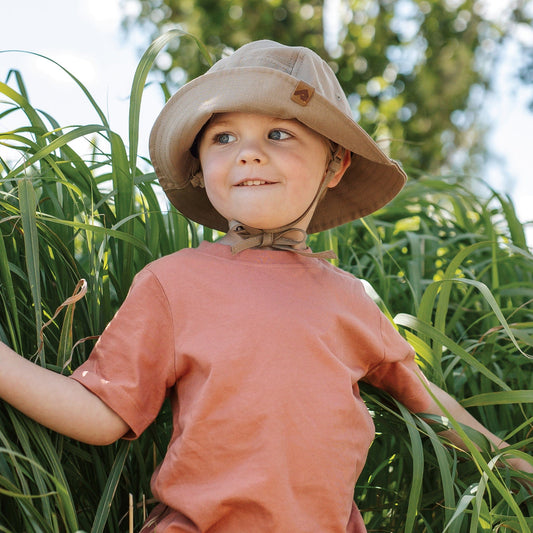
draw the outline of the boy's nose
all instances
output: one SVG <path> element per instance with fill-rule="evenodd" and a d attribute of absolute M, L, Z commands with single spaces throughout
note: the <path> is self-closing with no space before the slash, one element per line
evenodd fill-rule
<path fill-rule="evenodd" d="M 267 158 L 265 151 L 261 147 L 259 142 L 255 141 L 247 141 L 243 143 L 241 149 L 238 156 L 240 164 L 247 164 L 251 163 L 260 164 L 265 162 Z"/>

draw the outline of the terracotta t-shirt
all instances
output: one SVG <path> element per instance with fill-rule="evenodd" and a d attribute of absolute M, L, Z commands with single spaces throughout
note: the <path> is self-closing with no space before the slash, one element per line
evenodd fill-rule
<path fill-rule="evenodd" d="M 358 381 L 362 379 L 388 391 L 413 412 L 423 412 L 430 400 L 414 361 L 413 350 L 365 293 L 361 281 L 325 261 L 282 251 L 251 249 L 233 256 L 228 246 L 203 242 L 198 249 L 187 249 L 155 261 L 137 275 L 126 300 L 100 338 L 88 360 L 72 376 L 96 394 L 132 428 L 127 437 L 136 438 L 155 419 L 167 393 L 172 401 L 174 429 L 166 456 L 152 477 L 153 496 L 170 507 L 154 532 L 186 532 L 323 533 L 365 532 L 364 524 L 352 500 L 355 483 L 363 467 L 375 431 L 372 420 L 359 394 Z"/>

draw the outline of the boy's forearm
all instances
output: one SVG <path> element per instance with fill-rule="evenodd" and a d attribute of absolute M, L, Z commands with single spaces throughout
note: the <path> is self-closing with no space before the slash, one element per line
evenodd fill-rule
<path fill-rule="evenodd" d="M 50 429 L 84 442 L 97 445 L 107 444 L 120 438 L 128 429 L 124 421 L 96 396 L 76 381 L 32 363 L 19 355 L 0 341 L 0 397 L 31 418 Z"/>
<path fill-rule="evenodd" d="M 471 427 L 485 436 L 493 445 L 497 449 L 502 449 L 510 445 L 494 434 L 482 424 L 465 409 L 451 396 L 433 383 L 429 382 L 430 389 L 437 399 L 454 419 L 464 425 Z M 512 468 L 533 474 L 533 466 L 526 461 L 515 457 L 506 459 L 506 461 Z M 465 444 L 457 432 L 453 430 L 451 430 L 440 433 L 456 446 L 463 450 L 467 449 Z M 440 416 L 446 415 L 434 399 L 430 407 L 425 411 L 429 414 Z"/>

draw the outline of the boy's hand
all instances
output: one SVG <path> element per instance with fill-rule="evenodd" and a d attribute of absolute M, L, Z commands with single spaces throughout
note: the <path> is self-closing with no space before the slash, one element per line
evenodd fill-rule
<path fill-rule="evenodd" d="M 428 382 L 430 388 L 437 401 L 433 401 L 427 412 L 429 414 L 440 416 L 448 416 L 443 411 L 440 405 L 458 422 L 464 425 L 472 428 L 486 437 L 495 449 L 502 450 L 510 445 L 491 432 L 470 414 L 454 399 L 447 393 L 431 382 Z M 527 460 L 522 457 L 511 456 L 511 453 L 506 453 L 501 465 L 505 464 L 507 466 L 518 472 L 526 473 L 530 478 L 515 476 L 518 481 L 533 495 L 533 465 Z M 455 430 L 447 430 L 442 433 L 455 445 L 461 449 L 466 451 L 467 447 Z"/>

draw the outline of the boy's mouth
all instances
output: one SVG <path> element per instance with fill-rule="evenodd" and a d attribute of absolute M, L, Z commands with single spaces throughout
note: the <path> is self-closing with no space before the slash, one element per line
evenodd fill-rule
<path fill-rule="evenodd" d="M 247 179 L 237 184 L 237 186 L 250 186 L 267 185 L 273 183 L 266 180 L 258 179 Z"/>

